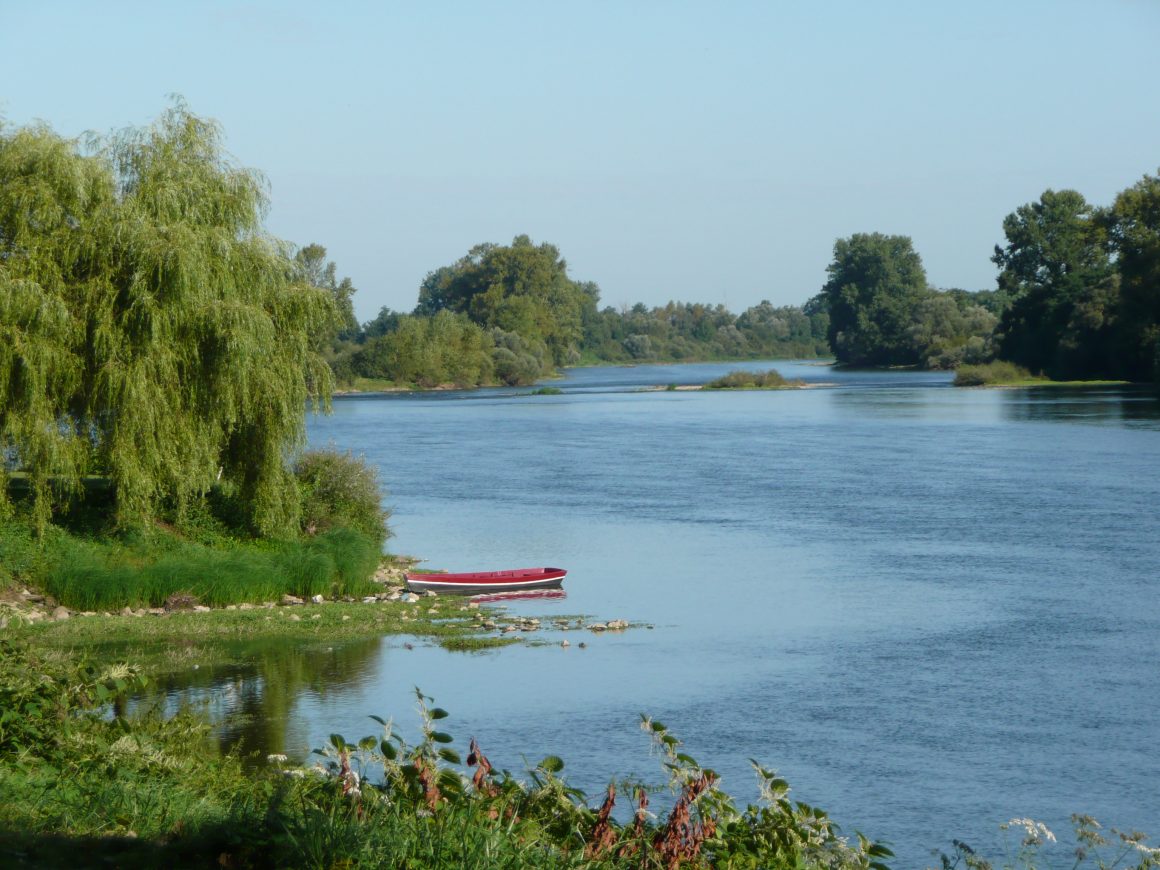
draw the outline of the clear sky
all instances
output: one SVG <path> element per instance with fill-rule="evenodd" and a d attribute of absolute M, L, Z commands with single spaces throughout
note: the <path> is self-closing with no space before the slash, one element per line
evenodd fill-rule
<path fill-rule="evenodd" d="M 1072 187 L 1099 204 L 1160 166 L 1160 0 L 1032 0 L 788 2 L 342 2 L 84 2 L 0 0 L 0 115 L 16 126 L 40 118 L 68 136 L 148 123 L 179 93 L 195 113 L 220 120 L 236 161 L 265 172 L 273 188 L 269 230 L 300 244 L 319 242 L 359 289 L 355 309 L 365 321 L 384 305 L 409 311 L 424 275 L 483 241 L 507 243 L 519 232 L 559 246 L 574 277 L 599 283 L 604 303 L 724 302 L 736 312 L 765 298 L 777 304 L 801 303 L 820 289 L 835 238 L 866 230 L 910 235 L 937 287 L 993 288 L 995 269 L 988 260 L 1006 214 L 1049 188 Z"/>

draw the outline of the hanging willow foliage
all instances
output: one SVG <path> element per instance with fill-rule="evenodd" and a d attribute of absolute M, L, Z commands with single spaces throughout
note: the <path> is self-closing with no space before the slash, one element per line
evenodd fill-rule
<path fill-rule="evenodd" d="M 85 473 L 107 477 L 115 492 L 118 524 L 126 528 L 147 522 L 166 501 L 181 508 L 220 480 L 235 483 L 257 533 L 288 535 L 296 526 L 301 502 L 286 460 L 303 444 L 306 403 L 327 404 L 332 387 L 331 373 L 310 340 L 337 317 L 330 295 L 297 279 L 290 246 L 264 233 L 267 188 L 259 174 L 234 166 L 224 154 L 219 127 L 176 104 L 150 128 L 132 129 L 81 145 L 40 126 L 0 132 L 0 441 L 5 479 L 15 469 L 28 476 L 37 522 L 43 529 L 56 502 L 79 491 Z M 0 488 L 0 508 L 6 507 L 6 486 Z"/>

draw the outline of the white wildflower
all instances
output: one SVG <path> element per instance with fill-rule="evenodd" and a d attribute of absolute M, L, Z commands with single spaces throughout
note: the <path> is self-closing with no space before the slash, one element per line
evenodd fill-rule
<path fill-rule="evenodd" d="M 284 754 L 278 753 L 276 754 L 271 754 L 267 755 L 267 763 L 282 763 L 286 762 L 288 757 Z"/>
<path fill-rule="evenodd" d="M 1003 830 L 1013 827 L 1022 828 L 1026 834 L 1022 842 L 1024 846 L 1040 845 L 1044 842 L 1056 842 L 1056 836 L 1042 823 L 1029 818 L 1014 818 L 999 827 Z"/>

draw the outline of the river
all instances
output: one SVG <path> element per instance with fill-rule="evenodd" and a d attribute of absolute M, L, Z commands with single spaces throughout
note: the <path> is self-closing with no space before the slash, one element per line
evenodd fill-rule
<path fill-rule="evenodd" d="M 454 571 L 554 564 L 568 569 L 567 600 L 517 604 L 517 612 L 622 618 L 652 625 L 616 635 L 568 634 L 572 646 L 513 648 L 467 656 L 390 637 L 302 664 L 321 674 L 293 698 L 281 749 L 302 754 L 335 730 L 353 739 L 374 732 L 371 713 L 411 722 L 415 685 L 449 709 L 457 745 L 475 734 L 495 765 L 516 771 L 550 753 L 564 757 L 568 779 L 595 795 L 615 775 L 664 781 L 638 725 L 640 712 L 660 718 L 742 803 L 757 799 L 749 757 L 775 768 L 794 786 L 793 797 L 825 807 L 843 826 L 892 843 L 898 868 L 936 864 L 929 851 L 957 838 L 995 850 L 999 822 L 1030 815 L 1062 834 L 1073 811 L 1160 836 L 1160 725 L 1160 407 L 1154 393 L 1126 388 L 956 390 L 945 373 L 843 372 L 815 364 L 774 362 L 781 373 L 820 385 L 808 390 L 767 392 L 642 391 L 656 385 L 700 383 L 741 365 L 721 364 L 580 369 L 555 382 L 562 394 L 531 396 L 523 389 L 338 398 L 332 415 L 310 421 L 309 440 L 359 452 L 380 467 L 393 511 L 391 549 Z"/>

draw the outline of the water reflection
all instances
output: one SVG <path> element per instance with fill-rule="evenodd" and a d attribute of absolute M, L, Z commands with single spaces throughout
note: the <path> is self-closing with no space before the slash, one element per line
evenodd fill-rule
<path fill-rule="evenodd" d="M 293 646 L 283 642 L 241 646 L 230 651 L 233 658 L 246 662 L 242 665 L 209 665 L 177 674 L 170 674 L 154 682 L 147 693 L 136 700 L 136 705 L 159 705 L 167 715 L 188 707 L 205 710 L 215 724 L 214 742 L 223 753 L 239 748 L 244 752 L 302 751 L 310 739 L 296 727 L 296 708 L 303 699 L 345 694 L 381 679 L 382 637 L 332 645 Z"/>
<path fill-rule="evenodd" d="M 1149 387 L 1047 387 L 997 391 L 1002 399 L 1000 407 L 1004 419 L 1019 422 L 1072 422 L 1102 424 L 1135 424 L 1145 428 L 1160 428 L 1160 394 Z"/>

